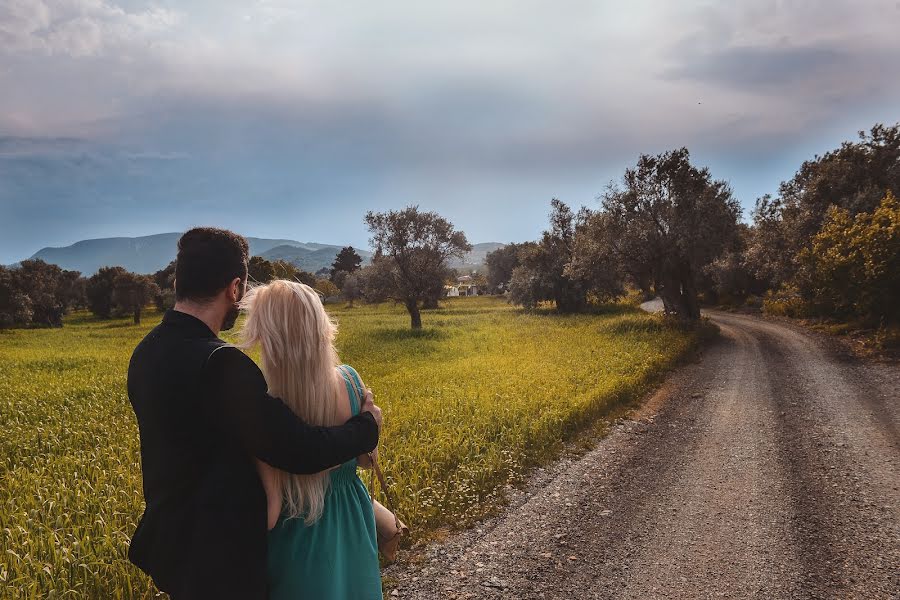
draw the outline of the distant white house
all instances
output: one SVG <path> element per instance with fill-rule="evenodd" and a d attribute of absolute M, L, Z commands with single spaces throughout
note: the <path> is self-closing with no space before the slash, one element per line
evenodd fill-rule
<path fill-rule="evenodd" d="M 456 285 L 445 285 L 445 295 L 448 297 L 473 296 L 479 295 L 479 287 L 473 283 L 472 277 L 468 275 L 458 276 Z"/>

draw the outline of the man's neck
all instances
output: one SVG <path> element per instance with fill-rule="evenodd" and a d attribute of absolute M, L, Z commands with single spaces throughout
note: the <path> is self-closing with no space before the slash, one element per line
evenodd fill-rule
<path fill-rule="evenodd" d="M 172 309 L 190 315 L 202 321 L 207 325 L 214 335 L 218 336 L 221 328 L 223 317 L 220 309 L 214 304 L 205 305 L 187 301 L 178 301 Z"/>

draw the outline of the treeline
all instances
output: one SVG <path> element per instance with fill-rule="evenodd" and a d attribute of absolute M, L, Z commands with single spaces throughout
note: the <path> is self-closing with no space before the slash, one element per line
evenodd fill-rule
<path fill-rule="evenodd" d="M 754 304 L 771 313 L 850 320 L 874 326 L 896 325 L 900 319 L 900 190 L 900 126 L 875 125 L 870 132 L 860 132 L 859 140 L 803 163 L 794 178 L 781 184 L 777 197 L 766 196 L 757 201 L 751 226 L 740 222 L 741 210 L 726 182 L 713 179 L 708 169 L 692 165 L 686 148 L 654 156 L 645 155 L 600 197 L 600 209 L 575 212 L 558 200 L 553 200 L 549 227 L 539 241 L 508 245 L 486 256 L 490 291 L 508 293 L 511 301 L 529 308 L 551 301 L 560 312 L 578 312 L 594 302 L 620 297 L 628 286 L 641 290 L 648 298 L 658 294 L 668 312 L 686 320 L 698 319 L 700 304 Z"/>
<path fill-rule="evenodd" d="M 900 320 L 900 124 L 889 127 L 878 125 L 834 150 L 805 162 L 791 180 L 781 183 L 778 195 L 757 200 L 751 226 L 741 222 L 741 208 L 727 182 L 714 179 L 707 168 L 693 165 L 685 148 L 653 156 L 644 155 L 601 195 L 599 209 L 581 208 L 577 213 L 556 198 L 552 201 L 549 227 L 538 241 L 507 245 L 487 255 L 485 284 L 490 293 L 504 293 L 515 303 L 530 309 L 547 302 L 563 313 L 584 311 L 593 304 L 621 297 L 629 287 L 662 299 L 666 312 L 688 322 L 699 318 L 701 303 L 761 306 L 766 311 L 785 315 L 836 318 L 877 326 L 896 326 Z M 324 298 L 372 302 L 394 301 L 406 307 L 414 330 L 422 327 L 421 310 L 436 307 L 454 273 L 447 264 L 472 249 L 465 235 L 440 215 L 411 206 L 401 210 L 366 214 L 374 256 L 366 267 L 352 246 L 341 249 L 331 268 L 308 274 L 287 262 L 250 258 L 249 282 L 263 283 L 279 278 L 297 280 L 316 288 Z M 106 267 L 90 278 L 38 261 L 25 261 L 16 269 L 0 268 L 0 327 L 61 324 L 63 315 L 73 308 L 87 308 L 102 318 L 130 313 L 139 323 L 142 308 L 153 300 L 161 310 L 174 305 L 174 262 L 152 275 L 137 275 L 119 267 Z"/>
<path fill-rule="evenodd" d="M 764 307 L 771 312 L 802 317 L 833 317 L 877 325 L 897 324 L 900 319 L 900 202 L 900 128 L 899 124 L 892 127 L 877 125 L 868 132 L 860 132 L 857 142 L 845 142 L 837 149 L 805 162 L 792 179 L 780 185 L 778 196 L 760 198 L 753 212 L 754 225 L 745 232 L 742 247 L 725 259 L 725 275 L 719 285 L 723 292 L 738 298 L 765 290 Z"/>
<path fill-rule="evenodd" d="M 175 305 L 175 262 L 150 275 L 133 273 L 120 266 L 102 267 L 91 277 L 83 277 L 79 272 L 66 270 L 40 260 L 25 260 L 14 268 L 0 267 L 0 328 L 35 327 L 57 327 L 63 325 L 63 316 L 72 310 L 85 309 L 102 319 L 126 316 L 132 316 L 134 323 L 139 325 L 144 308 L 152 303 L 161 311 Z M 317 276 L 302 270 L 285 261 L 269 261 L 255 255 L 249 262 L 249 277 L 251 282 L 268 282 L 277 278 L 297 280 L 316 288 L 325 297 L 337 298 L 341 292 L 329 276 L 329 270 L 324 270 Z M 352 248 L 344 248 L 335 263 L 345 269 L 347 251 L 355 255 L 357 269 L 361 259 Z"/>
<path fill-rule="evenodd" d="M 79 272 L 64 270 L 57 266 L 38 260 L 24 260 L 17 269 L 0 266 L 0 328 L 18 327 L 31 325 L 46 326 L 58 326 L 62 324 L 62 317 L 73 308 L 82 308 L 86 306 L 85 285 L 86 281 Z"/>
<path fill-rule="evenodd" d="M 315 288 L 326 301 L 344 300 L 352 306 L 355 301 L 380 302 L 392 300 L 402 303 L 410 311 L 413 327 L 421 327 L 420 308 L 436 308 L 446 279 L 453 273 L 445 264 L 451 256 L 460 256 L 470 248 L 463 234 L 454 230 L 452 224 L 434 213 L 422 212 L 414 206 L 401 211 L 367 215 L 376 253 L 372 263 L 364 268 L 361 256 L 350 246 L 341 249 L 331 266 L 314 274 L 305 271 L 286 261 L 270 261 L 258 256 L 251 257 L 248 264 L 249 285 L 267 283 L 275 279 L 287 279 L 301 282 Z M 102 319 L 132 315 L 135 324 L 139 325 L 144 307 L 153 302 L 161 312 L 175 305 L 175 261 L 155 273 L 147 275 L 132 273 L 120 266 L 104 267 L 90 277 L 38 260 L 26 260 L 13 269 L 0 266 L 0 328 L 47 326 L 62 326 L 64 314 L 74 309 L 85 309 Z"/>
<path fill-rule="evenodd" d="M 549 228 L 538 241 L 511 245 L 487 255 L 488 281 L 493 288 L 507 291 L 512 302 L 531 308 L 543 302 L 552 302 L 559 312 L 579 312 L 594 304 L 622 296 L 628 284 L 640 289 L 648 296 L 660 295 L 668 312 L 686 320 L 699 319 L 699 289 L 705 268 L 735 244 L 739 232 L 740 206 L 726 182 L 713 180 L 709 170 L 692 166 L 688 151 L 684 148 L 655 156 L 642 155 L 634 168 L 627 169 L 620 183 L 611 185 L 601 199 L 601 209 L 582 208 L 577 214 L 558 199 L 553 199 Z"/>
<path fill-rule="evenodd" d="M 0 267 L 0 328 L 29 327 L 57 327 L 62 325 L 63 316 L 73 309 L 87 309 L 99 317 L 104 318 L 132 315 L 135 323 L 140 323 L 142 310 L 151 301 L 161 302 L 163 293 L 156 281 L 163 271 L 151 276 L 132 273 L 121 267 L 103 267 L 95 274 L 87 278 L 81 276 L 80 272 L 65 270 L 41 260 L 25 260 L 16 268 Z"/>

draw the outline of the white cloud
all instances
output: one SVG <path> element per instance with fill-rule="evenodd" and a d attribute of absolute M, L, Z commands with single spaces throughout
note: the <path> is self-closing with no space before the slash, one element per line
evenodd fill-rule
<path fill-rule="evenodd" d="M 127 12 L 122 8 L 104 0 L 6 0 L 0 7 L 0 53 L 11 54 L 39 51 L 51 56 L 62 55 L 78 58 L 96 56 L 104 52 L 144 44 L 155 36 L 165 33 L 180 22 L 178 13 L 157 7 L 150 6 L 136 12 Z"/>
<path fill-rule="evenodd" d="M 7 68 L 0 67 L 0 84 L 16 91 L 0 98 L 0 130 L 31 134 L 116 135 L 116 131 L 150 128 L 159 116 L 200 109 L 304 124 L 313 114 L 319 134 L 351 135 L 341 123 L 352 123 L 361 137 L 389 132 L 396 156 L 423 156 L 421 140 L 428 138 L 429 154 L 442 161 L 474 147 L 503 163 L 513 156 L 547 156 L 562 162 L 582 153 L 677 145 L 715 137 L 740 141 L 802 131 L 872 99 L 897 97 L 897 78 L 885 77 L 893 58 L 900 54 L 900 39 L 890 31 L 900 12 L 892 0 L 814 2 L 807 0 L 666 3 L 637 0 L 626 5 L 582 0 L 553 3 L 531 0 L 479 2 L 355 1 L 326 2 L 201 0 L 177 4 L 179 12 L 150 4 L 131 5 L 127 10 L 109 0 L 8 0 L 0 29 L 0 53 L 10 57 Z"/>
<path fill-rule="evenodd" d="M 344 216 L 356 224 L 363 208 L 396 206 L 403 202 L 434 202 L 433 208 L 502 207 L 474 222 L 522 224 L 527 202 L 535 233 L 545 224 L 546 199 L 557 194 L 574 204 L 587 201 L 642 152 L 654 153 L 685 145 L 719 177 L 732 177 L 743 201 L 771 190 L 803 160 L 879 120 L 895 120 L 900 102 L 898 6 L 895 0 L 714 0 L 610 2 L 591 0 L 91 0 L 0 0 L 0 171 L 0 202 L 39 203 L 41 215 L 62 204 L 91 207 L 99 198 L 120 203 L 129 224 L 148 207 L 227 203 L 238 217 L 265 221 L 277 213 L 277 227 L 290 227 L 289 213 L 310 224 L 306 211 L 321 207 L 323 225 L 332 222 L 331 208 L 354 201 Z M 285 202 L 285 210 L 261 211 L 267 197 Z M 10 229 L 24 241 L 32 235 L 11 221 Z M 97 222 L 86 208 L 85 222 Z"/>

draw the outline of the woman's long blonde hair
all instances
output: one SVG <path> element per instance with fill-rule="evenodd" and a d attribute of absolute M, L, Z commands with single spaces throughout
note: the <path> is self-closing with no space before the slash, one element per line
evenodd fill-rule
<path fill-rule="evenodd" d="M 326 312 L 316 291 L 304 284 L 287 280 L 277 280 L 249 289 L 241 302 L 241 307 L 247 311 L 247 318 L 240 332 L 241 345 L 246 348 L 260 345 L 262 367 L 271 395 L 279 398 L 301 418 L 311 425 L 336 425 L 338 400 L 341 396 L 336 368 L 339 363 L 334 344 L 337 327 Z M 330 479 L 328 471 L 309 475 L 296 475 L 278 471 L 278 482 L 287 514 L 293 518 L 303 517 L 307 524 L 313 523 L 321 516 Z"/>

